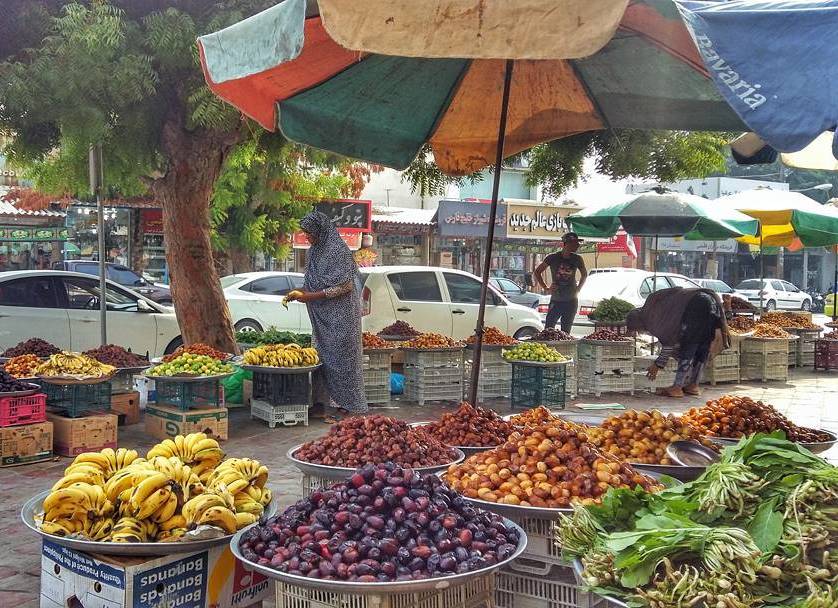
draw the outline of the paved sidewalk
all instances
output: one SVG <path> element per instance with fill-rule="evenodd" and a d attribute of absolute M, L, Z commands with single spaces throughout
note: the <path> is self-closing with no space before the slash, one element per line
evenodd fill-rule
<path fill-rule="evenodd" d="M 61 457 L 54 461 L 0 470 L 0 603 L 0 607 L 33 608 L 38 607 L 40 560 L 40 541 L 19 520 L 21 505 L 34 494 L 50 487 L 71 460 Z M 586 395 L 577 401 L 588 403 L 620 402 L 629 408 L 656 408 L 669 412 L 682 412 L 711 398 L 730 393 L 750 396 L 772 404 L 798 424 L 838 431 L 838 374 L 790 371 L 791 377 L 789 383 L 707 385 L 703 396 L 680 399 L 668 399 L 638 392 L 634 396 L 611 394 L 598 399 Z M 329 427 L 323 423 L 314 421 L 307 427 L 292 427 L 269 429 L 261 421 L 250 421 L 247 410 L 231 410 L 230 432 L 232 437 L 223 446 L 230 455 L 257 458 L 271 469 L 269 484 L 282 507 L 292 503 L 299 498 L 301 474 L 284 459 L 288 448 L 326 433 Z M 396 402 L 389 408 L 375 408 L 381 412 L 411 421 L 427 420 L 453 408 L 454 404 L 429 406 L 401 405 Z M 145 436 L 143 424 L 120 428 L 119 445 L 144 451 L 156 442 Z M 584 411 L 569 404 L 567 411 L 581 416 L 601 418 L 613 412 L 606 411 Z M 838 448 L 834 448 L 824 455 L 838 465 Z M 509 413 L 508 404 L 492 404 L 499 412 Z"/>

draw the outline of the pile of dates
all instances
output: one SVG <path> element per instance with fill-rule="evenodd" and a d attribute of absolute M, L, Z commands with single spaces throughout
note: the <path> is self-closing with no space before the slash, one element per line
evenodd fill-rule
<path fill-rule="evenodd" d="M 334 425 L 326 436 L 304 444 L 293 454 L 297 459 L 317 464 L 340 467 L 355 468 L 366 465 L 393 462 L 402 466 L 423 467 L 446 464 L 456 460 L 456 453 L 449 447 L 418 429 L 412 428 L 403 421 L 379 415 L 347 418 Z"/>
<path fill-rule="evenodd" d="M 118 368 L 135 368 L 148 366 L 148 359 L 129 351 L 119 345 L 107 344 L 84 352 L 84 354 L 102 363 Z"/>
<path fill-rule="evenodd" d="M 240 549 L 245 559 L 289 574 L 318 579 L 368 583 L 418 580 L 466 573 L 490 567 L 511 558 L 521 541 L 517 529 L 507 526 L 499 516 L 472 507 L 434 475 L 421 475 L 413 470 L 389 464 L 363 467 L 347 480 L 328 489 L 316 491 L 281 514 L 247 530 L 240 540 Z"/>
<path fill-rule="evenodd" d="M 447 445 L 471 447 L 494 447 L 505 442 L 510 433 L 515 429 L 492 410 L 472 405 L 467 402 L 462 402 L 456 411 L 444 413 L 438 420 L 421 427 L 425 432 Z"/>
<path fill-rule="evenodd" d="M 381 330 L 378 335 L 383 336 L 398 336 L 408 338 L 414 337 L 420 335 L 420 332 L 404 321 L 399 320 L 394 323 Z"/>
<path fill-rule="evenodd" d="M 573 336 L 561 330 L 553 328 L 546 328 L 534 335 L 531 339 L 533 341 L 571 341 L 576 339 Z"/>
<path fill-rule="evenodd" d="M 31 390 L 33 386 L 27 383 L 22 382 L 5 372 L 0 371 L 0 393 L 18 392 Z"/>
<path fill-rule="evenodd" d="M 583 338 L 587 340 L 601 341 L 618 342 L 631 340 L 631 338 L 624 336 L 613 330 L 600 328 Z"/>
<path fill-rule="evenodd" d="M 21 342 L 16 345 L 5 350 L 1 356 L 10 358 L 28 354 L 32 354 L 42 358 L 47 358 L 62 351 L 58 347 L 40 338 L 31 338 Z"/>

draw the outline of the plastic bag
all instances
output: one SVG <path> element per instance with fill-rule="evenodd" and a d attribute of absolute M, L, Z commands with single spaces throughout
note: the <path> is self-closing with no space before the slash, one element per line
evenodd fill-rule
<path fill-rule="evenodd" d="M 390 380 L 391 394 L 395 395 L 399 395 L 403 394 L 404 390 L 404 386 L 405 380 L 404 375 L 399 373 L 391 373 Z"/>
<path fill-rule="evenodd" d="M 220 382 L 224 388 L 225 403 L 239 404 L 243 403 L 243 384 L 245 380 L 252 380 L 253 375 L 252 372 L 248 371 L 234 365 L 234 373 Z"/>

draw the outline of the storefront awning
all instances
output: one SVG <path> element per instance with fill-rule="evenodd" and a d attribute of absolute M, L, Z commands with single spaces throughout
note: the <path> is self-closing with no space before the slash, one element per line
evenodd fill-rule
<path fill-rule="evenodd" d="M 405 225 L 410 225 L 431 226 L 434 222 L 436 214 L 436 209 L 423 209 L 407 208 L 389 207 L 379 208 L 375 207 L 373 210 L 372 220 L 374 224 L 375 222 Z"/>
<path fill-rule="evenodd" d="M 27 217 L 47 217 L 62 218 L 66 216 L 64 212 L 47 209 L 39 210 L 28 210 L 18 209 L 14 204 L 2 200 L 2 196 L 8 191 L 8 188 L 0 187 L 0 216 Z"/>

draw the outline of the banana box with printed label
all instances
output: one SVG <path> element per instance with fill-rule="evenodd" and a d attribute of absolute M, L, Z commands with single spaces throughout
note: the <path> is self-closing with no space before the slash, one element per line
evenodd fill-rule
<path fill-rule="evenodd" d="M 147 433 L 154 438 L 163 439 L 192 433 L 203 432 L 219 441 L 228 439 L 228 411 L 226 407 L 197 409 L 183 411 L 176 407 L 150 404 L 145 409 L 145 428 Z"/>
<path fill-rule="evenodd" d="M 40 608 L 94 607 L 99 608 L 152 608 L 163 607 L 194 608 L 246 608 L 261 605 L 262 600 L 273 596 L 273 582 L 257 572 L 248 569 L 234 557 L 228 546 L 224 545 L 207 550 L 193 553 L 147 558 L 134 558 L 88 554 L 44 540 L 42 548 Z"/>

